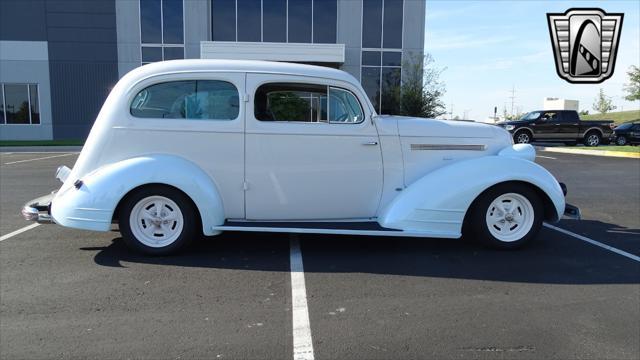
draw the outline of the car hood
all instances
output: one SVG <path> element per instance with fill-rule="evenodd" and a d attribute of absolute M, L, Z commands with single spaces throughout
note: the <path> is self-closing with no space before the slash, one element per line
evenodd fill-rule
<path fill-rule="evenodd" d="M 403 159 L 405 184 L 410 184 L 433 170 L 456 162 L 484 156 L 496 155 L 506 147 L 511 146 L 512 142 L 510 134 L 502 128 L 493 125 L 464 121 L 454 121 L 392 116 L 379 116 L 378 122 L 378 128 L 382 135 L 392 135 L 392 129 L 396 131 L 399 136 Z"/>
<path fill-rule="evenodd" d="M 491 138 L 496 137 L 495 126 L 487 124 L 465 121 L 442 120 L 421 118 L 397 116 L 378 116 L 386 125 L 397 124 L 397 128 L 398 134 L 402 137 L 410 137 L 414 136 L 421 137 L 446 138 Z"/>

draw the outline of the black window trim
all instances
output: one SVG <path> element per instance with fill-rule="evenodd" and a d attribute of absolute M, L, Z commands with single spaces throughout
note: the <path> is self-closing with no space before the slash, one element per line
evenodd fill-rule
<path fill-rule="evenodd" d="M 367 113 L 365 111 L 361 101 L 357 95 L 352 91 L 344 87 L 327 84 L 322 84 L 299 81 L 267 81 L 257 85 L 253 93 L 253 108 L 252 115 L 255 120 L 264 123 L 290 123 L 313 124 L 327 124 L 325 125 L 337 124 L 356 125 L 364 123 L 367 117 Z M 261 87 L 270 84 L 299 84 L 321 86 L 326 87 L 327 101 L 327 122 L 322 122 L 318 121 L 316 122 L 289 120 L 260 120 L 256 118 L 255 113 L 256 106 L 255 104 L 256 94 Z M 355 98 L 359 105 L 363 115 L 362 120 L 358 122 L 333 122 L 329 120 L 329 92 L 331 88 L 342 90 L 350 93 Z"/>
<path fill-rule="evenodd" d="M 243 112 L 243 96 L 238 87 L 235 83 L 227 79 L 203 78 L 190 78 L 168 79 L 154 79 L 159 75 L 155 75 L 143 79 L 134 85 L 134 91 L 131 91 L 127 102 L 128 110 L 128 114 L 135 119 L 152 120 L 167 120 L 192 121 L 202 123 L 213 121 L 218 121 L 227 123 L 241 119 Z M 232 85 L 235 89 L 238 95 L 239 104 L 238 109 L 238 115 L 232 119 L 213 119 L 209 118 L 205 119 L 189 118 L 171 118 L 149 117 L 143 117 L 135 116 L 132 112 L 132 105 L 139 93 L 151 87 L 159 84 L 175 82 L 181 82 L 184 81 L 216 81 L 225 82 Z"/>

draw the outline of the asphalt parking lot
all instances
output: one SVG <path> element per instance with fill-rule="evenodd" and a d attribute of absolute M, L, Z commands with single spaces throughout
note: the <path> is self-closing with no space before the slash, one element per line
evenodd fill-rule
<path fill-rule="evenodd" d="M 275 359 L 300 358 L 333 359 L 442 358 L 537 359 L 549 358 L 640 359 L 640 172 L 640 160 L 539 152 L 538 161 L 569 186 L 568 202 L 582 207 L 583 221 L 564 220 L 554 225 L 570 233 L 545 227 L 529 248 L 513 252 L 490 251 L 465 241 L 429 239 L 240 233 L 229 233 L 200 241 L 180 256 L 153 258 L 129 253 L 117 232 L 95 233 L 43 225 L 6 237 L 28 225 L 18 213 L 23 203 L 59 186 L 52 174 L 61 163 L 71 167 L 78 155 L 71 153 L 5 153 L 0 154 L 0 328 L 0 358 L 207 358 L 211 359 L 264 358 Z M 291 244 L 301 244 L 308 325 L 313 350 L 293 345 L 302 332 L 291 310 L 298 305 L 299 283 L 292 287 Z"/>

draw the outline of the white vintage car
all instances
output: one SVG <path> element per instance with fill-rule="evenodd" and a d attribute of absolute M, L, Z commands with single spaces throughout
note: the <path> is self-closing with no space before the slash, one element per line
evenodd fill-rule
<path fill-rule="evenodd" d="M 357 79 L 340 70 L 299 64 L 248 61 L 180 60 L 145 65 L 130 72 L 115 85 L 101 110 L 73 169 L 59 168 L 56 176 L 64 183 L 56 193 L 27 203 L 22 212 L 26 219 L 86 230 L 108 231 L 116 221 L 128 246 L 148 254 L 167 254 L 182 248 L 199 235 L 216 235 L 223 231 L 252 231 L 454 238 L 469 237 L 499 248 L 516 248 L 535 237 L 544 221 L 558 221 L 565 212 L 564 188 L 550 173 L 534 162 L 535 150 L 531 145 L 513 145 L 510 133 L 496 126 L 474 123 L 377 115 Z"/>

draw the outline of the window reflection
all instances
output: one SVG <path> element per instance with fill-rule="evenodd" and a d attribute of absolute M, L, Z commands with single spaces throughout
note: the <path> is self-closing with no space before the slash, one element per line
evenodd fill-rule
<path fill-rule="evenodd" d="M 320 0 L 322 1 L 315 0 L 313 3 L 313 43 L 336 43 L 337 21 L 337 0 Z"/>
<path fill-rule="evenodd" d="M 141 48 L 141 61 L 143 65 L 148 63 L 165 60 L 180 59 L 184 58 L 184 27 L 183 0 L 140 0 Z"/>
<path fill-rule="evenodd" d="M 268 42 L 286 42 L 286 28 L 287 0 L 263 0 L 263 41 Z"/>
<path fill-rule="evenodd" d="M 212 39 L 215 41 L 236 41 L 236 0 L 212 0 L 211 4 L 212 20 Z"/>
<path fill-rule="evenodd" d="M 36 84 L 0 84 L 0 124 L 40 124 L 40 118 L 38 88 Z"/>
<path fill-rule="evenodd" d="M 288 33 L 288 42 L 293 43 L 311 43 L 312 41 L 311 35 L 312 35 L 312 0 L 288 0 L 288 22 L 289 26 Z"/>
<path fill-rule="evenodd" d="M 261 0 L 237 0 L 237 16 L 238 26 L 237 31 L 238 41 L 259 42 L 261 41 Z"/>

